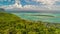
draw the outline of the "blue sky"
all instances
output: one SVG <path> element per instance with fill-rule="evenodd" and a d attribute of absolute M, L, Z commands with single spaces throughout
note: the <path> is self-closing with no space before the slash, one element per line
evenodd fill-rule
<path fill-rule="evenodd" d="M 0 0 L 0 5 L 7 5 L 14 4 L 14 0 L 8 1 L 10 0 Z"/>
<path fill-rule="evenodd" d="M 26 5 L 34 5 L 34 7 L 37 6 L 39 7 L 42 6 L 43 10 L 44 8 L 43 7 L 47 6 L 48 8 L 52 7 L 53 9 L 53 7 L 57 9 L 59 9 L 60 9 L 60 0 L 18 0 L 20 1 L 20 5 L 25 6 Z M 0 0 L 0 6 L 11 5 L 13 5 L 15 2 L 15 0 Z M 54 7 L 54 5 L 55 5 L 55 6 Z M 27 7 L 28 7 L 29 6 L 27 6 Z M 57 5 L 57 8 L 56 7 Z M 40 8 L 40 9 L 41 9 L 42 8 Z"/>
<path fill-rule="evenodd" d="M 0 4 L 5 4 L 3 5 L 9 4 L 13 4 L 15 0 L 9 0 L 11 1 L 7 0 L 0 0 Z M 31 0 L 28 0 L 30 2 L 28 3 L 27 0 L 20 0 L 21 3 L 24 4 L 35 4 L 37 3 Z M 60 4 L 60 1 L 57 1 L 56 4 Z"/>
<path fill-rule="evenodd" d="M 0 6 L 3 5 L 10 5 L 15 3 L 15 0 L 9 0 L 11 1 L 7 0 L 0 0 Z M 37 3 L 31 0 L 28 1 L 30 2 L 28 2 L 25 0 L 20 0 L 20 3 L 23 5 L 30 5 L 28 4 L 32 5 L 36 5 L 40 3 Z"/>
<path fill-rule="evenodd" d="M 26 1 L 28 0 L 20 0 L 21 4 L 24 5 L 28 4 L 29 6 L 29 4 L 34 5 L 39 5 L 39 2 L 35 3 L 37 2 L 30 0 Z M 15 0 L 0 0 L 0 5 L 8 5 L 16 3 L 15 2 Z M 56 5 L 60 5 L 60 1 L 58 1 L 54 4 Z"/>

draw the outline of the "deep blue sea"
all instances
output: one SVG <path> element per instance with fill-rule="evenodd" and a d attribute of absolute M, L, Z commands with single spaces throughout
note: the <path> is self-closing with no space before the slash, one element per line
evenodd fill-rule
<path fill-rule="evenodd" d="M 27 20 L 38 21 L 48 22 L 53 23 L 60 23 L 60 14 L 58 13 L 12 13 L 18 16 L 23 19 Z"/>

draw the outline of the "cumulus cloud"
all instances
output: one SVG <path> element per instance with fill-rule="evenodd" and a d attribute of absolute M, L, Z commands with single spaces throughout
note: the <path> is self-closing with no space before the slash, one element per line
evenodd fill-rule
<path fill-rule="evenodd" d="M 42 2 L 42 4 L 45 4 L 48 8 L 52 6 L 53 6 L 53 5 L 56 1 L 60 1 L 60 0 L 34 0 L 32 1 L 38 2 Z"/>
<path fill-rule="evenodd" d="M 2 8 L 9 9 L 15 9 L 19 8 L 17 9 L 27 10 L 60 10 L 60 6 L 55 5 L 53 4 L 57 1 L 60 1 L 60 0 L 30 0 L 32 1 L 37 2 L 41 2 L 42 4 L 46 4 L 41 6 L 39 5 L 28 5 L 22 6 L 21 4 L 17 5 L 16 3 L 12 5 L 5 6 L 1 6 Z M 18 0 L 16 0 L 16 1 L 17 1 Z M 48 8 L 49 8 L 50 9 L 48 9 Z M 29 0 L 28 0 L 28 1 L 29 1 Z"/>
<path fill-rule="evenodd" d="M 42 2 L 44 4 L 49 5 L 53 5 L 56 1 L 60 1 L 58 0 L 32 0 L 38 2 Z"/>
<path fill-rule="evenodd" d="M 60 1 L 60 0 L 24 0 L 28 3 L 31 3 L 31 1 L 39 3 L 43 5 L 47 5 L 45 7 L 49 8 L 47 9 L 52 9 L 52 8 L 57 1 Z M 39 4 L 38 3 L 38 5 L 39 5 Z"/>

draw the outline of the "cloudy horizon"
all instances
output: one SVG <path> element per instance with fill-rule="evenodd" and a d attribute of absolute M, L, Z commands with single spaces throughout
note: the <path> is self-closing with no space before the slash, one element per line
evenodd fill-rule
<path fill-rule="evenodd" d="M 0 8 L 3 8 L 7 10 L 8 9 L 14 9 L 17 10 L 15 9 L 26 10 L 60 10 L 60 0 L 0 0 Z"/>

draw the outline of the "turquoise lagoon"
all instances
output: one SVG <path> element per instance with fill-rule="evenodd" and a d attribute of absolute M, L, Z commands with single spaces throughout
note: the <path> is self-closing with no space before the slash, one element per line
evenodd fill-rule
<path fill-rule="evenodd" d="M 23 19 L 27 20 L 36 21 L 40 21 L 53 23 L 60 23 L 60 14 L 58 13 L 12 13 L 18 16 Z"/>

